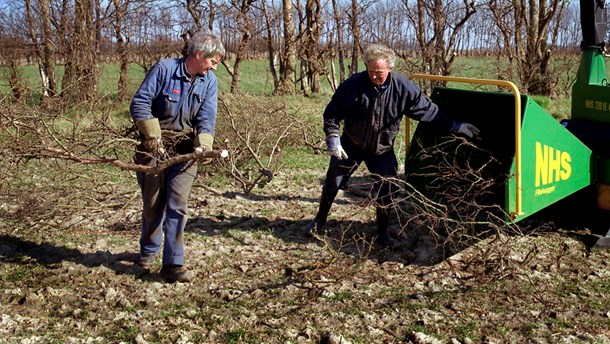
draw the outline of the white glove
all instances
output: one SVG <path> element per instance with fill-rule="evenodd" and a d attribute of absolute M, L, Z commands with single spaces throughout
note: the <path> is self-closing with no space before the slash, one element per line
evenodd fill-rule
<path fill-rule="evenodd" d="M 349 157 L 348 156 L 342 147 L 340 143 L 340 138 L 336 135 L 329 135 L 326 139 L 327 149 L 327 153 L 332 156 L 334 156 L 340 160 L 346 159 Z"/>
<path fill-rule="evenodd" d="M 469 123 L 461 123 L 456 131 L 458 133 L 459 133 L 463 134 L 471 138 L 475 137 L 479 135 L 480 131 L 477 127 Z"/>
<path fill-rule="evenodd" d="M 339 160 L 343 160 L 348 158 L 348 156 L 340 144 L 339 146 L 332 150 L 327 150 L 327 152 L 329 155 L 337 157 Z"/>

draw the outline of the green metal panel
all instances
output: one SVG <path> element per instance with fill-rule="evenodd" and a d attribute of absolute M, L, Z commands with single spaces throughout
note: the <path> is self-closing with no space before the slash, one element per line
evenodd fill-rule
<path fill-rule="evenodd" d="M 572 114 L 572 119 L 576 119 L 606 123 L 610 123 L 610 88 L 606 86 L 574 84 L 572 91 L 572 104 L 571 108 Z"/>
<path fill-rule="evenodd" d="M 599 49 L 585 49 L 581 58 L 576 82 L 572 88 L 571 118 L 576 119 L 610 123 L 610 101 L 608 84 L 606 73 L 604 57 Z"/>
<path fill-rule="evenodd" d="M 591 184 L 594 178 L 594 157 L 591 150 L 553 118 L 544 111 L 535 101 L 528 97 L 524 107 L 522 130 L 521 158 L 522 164 L 522 214 L 518 214 L 513 221 L 518 221 L 542 209 Z M 511 177 L 506 185 L 507 205 L 507 213 L 512 214 L 516 211 L 515 166 L 514 161 L 511 167 Z"/>
<path fill-rule="evenodd" d="M 606 75 L 605 63 L 603 55 L 600 49 L 594 48 L 584 49 L 582 54 L 576 81 L 577 84 L 596 85 L 601 85 L 605 86 L 607 84 Z"/>

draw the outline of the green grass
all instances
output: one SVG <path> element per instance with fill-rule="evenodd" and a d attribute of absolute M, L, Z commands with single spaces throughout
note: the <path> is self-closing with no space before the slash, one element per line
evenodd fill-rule
<path fill-rule="evenodd" d="M 274 86 L 273 79 L 269 70 L 268 61 L 264 60 L 246 60 L 240 64 L 240 75 L 241 75 L 238 87 L 240 91 L 253 94 L 264 94 L 269 95 L 273 92 Z M 231 77 L 224 66 L 219 66 L 215 73 L 219 81 L 219 92 L 227 92 L 230 90 L 231 82 Z M 227 61 L 230 66 L 233 66 L 234 61 Z"/>
<path fill-rule="evenodd" d="M 332 296 L 327 299 L 330 301 L 335 302 L 339 302 L 349 300 L 353 298 L 353 293 L 348 291 L 343 291 L 345 292 L 339 292 Z"/>
<path fill-rule="evenodd" d="M 283 168 L 292 169 L 301 169 L 305 168 L 310 169 L 325 169 L 329 161 L 329 156 L 323 152 L 315 153 L 312 148 L 306 147 L 286 147 L 282 153 L 281 160 L 283 164 Z"/>

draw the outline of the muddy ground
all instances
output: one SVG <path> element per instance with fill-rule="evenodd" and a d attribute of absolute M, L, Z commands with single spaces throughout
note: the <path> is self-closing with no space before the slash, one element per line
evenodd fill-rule
<path fill-rule="evenodd" d="M 0 200 L 0 343 L 457 343 L 610 343 L 610 250 L 590 250 L 579 237 L 556 228 L 531 235 L 496 235 L 445 258 L 431 240 L 423 235 L 402 237 L 403 247 L 390 251 L 371 243 L 374 233 L 374 212 L 365 199 L 347 192 L 340 195 L 333 209 L 327 237 L 311 238 L 302 229 L 315 214 L 323 170 L 281 170 L 270 184 L 246 194 L 230 184 L 210 184 L 205 174 L 197 178 L 190 200 L 191 214 L 186 236 L 186 266 L 195 278 L 191 284 L 167 284 L 159 278 L 160 258 L 149 271 L 134 264 L 138 256 L 140 198 L 134 175 L 125 172 L 103 182 L 77 173 L 66 185 L 66 177 L 57 180 L 32 171 L 20 187 L 4 185 Z"/>

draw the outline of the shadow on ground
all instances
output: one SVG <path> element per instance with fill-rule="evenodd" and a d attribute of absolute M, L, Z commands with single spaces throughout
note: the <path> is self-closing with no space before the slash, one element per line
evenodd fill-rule
<path fill-rule="evenodd" d="M 103 266 L 116 272 L 116 274 L 126 274 L 133 275 L 135 278 L 145 280 L 156 280 L 161 278 L 156 274 L 151 274 L 149 270 L 143 268 L 135 264 L 139 257 L 139 253 L 133 252 L 126 252 L 115 254 L 105 251 L 97 251 L 93 253 L 84 253 L 77 249 L 60 246 L 45 242 L 37 243 L 12 236 L 6 235 L 0 235 L 0 261 L 21 264 L 39 264 L 51 269 L 56 269 L 61 267 L 61 263 L 66 261 L 76 263 L 90 268 Z"/>

